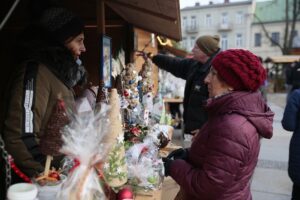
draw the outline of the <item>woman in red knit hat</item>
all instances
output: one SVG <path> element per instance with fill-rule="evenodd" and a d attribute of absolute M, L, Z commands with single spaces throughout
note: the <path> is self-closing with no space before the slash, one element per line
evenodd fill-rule
<path fill-rule="evenodd" d="M 209 97 L 205 107 L 208 113 L 208 120 L 201 130 L 201 134 L 196 135 L 190 148 L 184 151 L 178 151 L 178 153 L 173 153 L 164 160 L 166 175 L 170 175 L 181 187 L 181 199 L 220 200 L 248 200 L 252 199 L 250 191 L 250 180 L 254 172 L 258 159 L 261 138 L 271 138 L 273 129 L 272 124 L 274 114 L 266 104 L 261 94 L 257 91 L 266 78 L 266 73 L 257 56 L 246 50 L 238 49 L 230 49 L 220 53 L 214 58 L 210 72 L 204 80 L 208 87 Z"/>

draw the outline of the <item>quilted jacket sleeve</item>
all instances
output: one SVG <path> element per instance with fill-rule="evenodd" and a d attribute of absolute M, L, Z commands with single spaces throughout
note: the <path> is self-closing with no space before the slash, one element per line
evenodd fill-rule
<path fill-rule="evenodd" d="M 300 100 L 300 90 L 295 90 L 291 95 L 289 99 L 285 108 L 283 117 L 282 121 L 282 125 L 285 130 L 290 131 L 295 131 L 296 128 L 299 123 L 299 115 L 298 117 L 299 110 L 300 104 L 299 106 Z"/>

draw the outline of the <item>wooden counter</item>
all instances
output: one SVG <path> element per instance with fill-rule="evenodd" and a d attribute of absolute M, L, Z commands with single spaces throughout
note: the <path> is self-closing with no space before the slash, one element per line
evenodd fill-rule
<path fill-rule="evenodd" d="M 153 191 L 153 195 L 152 196 L 139 194 L 134 197 L 135 200 L 173 200 L 178 192 L 180 187 L 179 186 L 171 177 L 165 177 L 164 180 L 162 187 L 160 190 Z"/>
<path fill-rule="evenodd" d="M 137 194 L 134 199 L 137 200 L 161 200 L 162 198 L 162 189 L 158 190 L 149 192 L 149 194 L 144 194 L 146 195 L 141 194 Z"/>
<path fill-rule="evenodd" d="M 164 98 L 163 101 L 165 103 L 183 103 L 183 99 L 181 98 Z"/>

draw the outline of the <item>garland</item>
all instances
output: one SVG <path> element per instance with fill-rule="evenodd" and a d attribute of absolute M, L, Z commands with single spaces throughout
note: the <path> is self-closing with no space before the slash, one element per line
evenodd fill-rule
<path fill-rule="evenodd" d="M 9 162 L 13 171 L 14 171 L 17 176 L 18 176 L 23 180 L 28 183 L 32 183 L 31 179 L 26 175 L 18 168 L 14 162 L 13 158 L 11 157 L 13 156 L 9 156 Z"/>

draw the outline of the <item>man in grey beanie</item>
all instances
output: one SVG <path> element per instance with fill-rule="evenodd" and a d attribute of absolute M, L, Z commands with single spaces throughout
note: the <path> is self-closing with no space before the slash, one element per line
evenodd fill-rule
<path fill-rule="evenodd" d="M 206 122 L 207 118 L 206 113 L 203 109 L 201 104 L 208 98 L 208 94 L 207 87 L 204 83 L 204 79 L 209 71 L 212 58 L 219 52 L 219 36 L 204 35 L 199 37 L 195 42 L 194 48 L 192 50 L 192 59 L 184 59 L 171 57 L 164 55 L 159 54 L 152 57 L 152 61 L 160 68 L 165 70 L 171 73 L 175 76 L 186 80 L 185 90 L 184 95 L 184 113 L 183 117 L 184 121 L 184 132 L 192 135 L 196 134 L 203 124 Z"/>

